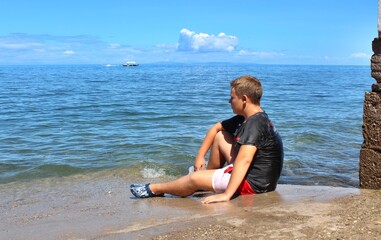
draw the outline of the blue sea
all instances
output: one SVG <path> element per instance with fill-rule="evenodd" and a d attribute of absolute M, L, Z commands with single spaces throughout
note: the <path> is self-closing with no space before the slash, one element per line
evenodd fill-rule
<path fill-rule="evenodd" d="M 282 137 L 284 143 L 285 159 L 280 184 L 320 185 L 358 187 L 359 153 L 362 142 L 362 121 L 364 92 L 369 91 L 374 80 L 370 76 L 370 66 L 324 66 L 211 63 L 207 64 L 142 64 L 137 67 L 124 67 L 120 65 L 56 65 L 0 66 L 0 184 L 27 182 L 36 180 L 102 173 L 136 179 L 153 178 L 158 180 L 187 174 L 208 129 L 215 123 L 233 116 L 229 103 L 230 81 L 242 75 L 254 75 L 260 79 L 265 89 L 261 104 L 272 120 Z"/>

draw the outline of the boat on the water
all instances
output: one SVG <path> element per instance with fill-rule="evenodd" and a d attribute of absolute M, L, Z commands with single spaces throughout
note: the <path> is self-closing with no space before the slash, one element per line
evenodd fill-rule
<path fill-rule="evenodd" d="M 129 61 L 125 63 L 124 62 L 123 66 L 137 66 L 140 64 L 138 64 L 134 61 Z"/>

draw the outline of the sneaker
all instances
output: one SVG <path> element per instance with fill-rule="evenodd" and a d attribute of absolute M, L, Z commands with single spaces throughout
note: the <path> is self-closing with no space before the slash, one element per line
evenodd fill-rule
<path fill-rule="evenodd" d="M 131 184 L 130 186 L 130 190 L 133 195 L 138 198 L 147 198 L 152 197 L 163 196 L 163 194 L 159 195 L 154 194 L 150 189 L 149 186 L 151 184 Z"/>

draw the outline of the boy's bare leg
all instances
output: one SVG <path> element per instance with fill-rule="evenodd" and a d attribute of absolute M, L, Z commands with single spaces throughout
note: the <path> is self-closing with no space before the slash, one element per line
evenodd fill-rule
<path fill-rule="evenodd" d="M 226 163 L 230 164 L 231 163 L 234 156 L 232 149 L 232 148 L 234 141 L 234 136 L 228 132 L 226 131 L 220 131 L 222 132 L 218 132 L 214 139 L 213 145 L 212 145 L 208 163 L 207 168 L 208 169 L 215 169 L 222 168 L 225 164 Z"/>
<path fill-rule="evenodd" d="M 179 196 L 184 197 L 191 195 L 197 191 L 202 190 L 213 191 L 213 187 L 212 183 L 215 170 L 205 170 L 203 171 L 197 171 L 188 175 L 182 177 L 176 180 L 170 182 L 157 184 L 150 184 L 149 189 L 157 195 L 166 193 Z"/>

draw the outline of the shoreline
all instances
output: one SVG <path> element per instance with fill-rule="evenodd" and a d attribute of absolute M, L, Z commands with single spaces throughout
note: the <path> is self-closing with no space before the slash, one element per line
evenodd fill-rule
<path fill-rule="evenodd" d="M 136 199 L 129 191 L 130 180 L 118 177 L 108 177 L 101 178 L 65 178 L 53 181 L 48 179 L 0 189 L 0 211 L 2 215 L 0 222 L 0 239 L 72 239 L 237 239 L 297 239 L 375 239 L 381 237 L 381 191 L 350 188 L 319 186 L 280 185 L 275 192 L 246 196 L 240 196 L 228 202 L 204 205 L 199 202 L 209 193 L 202 192 L 187 198 L 181 198 L 170 196 L 147 199 Z"/>

